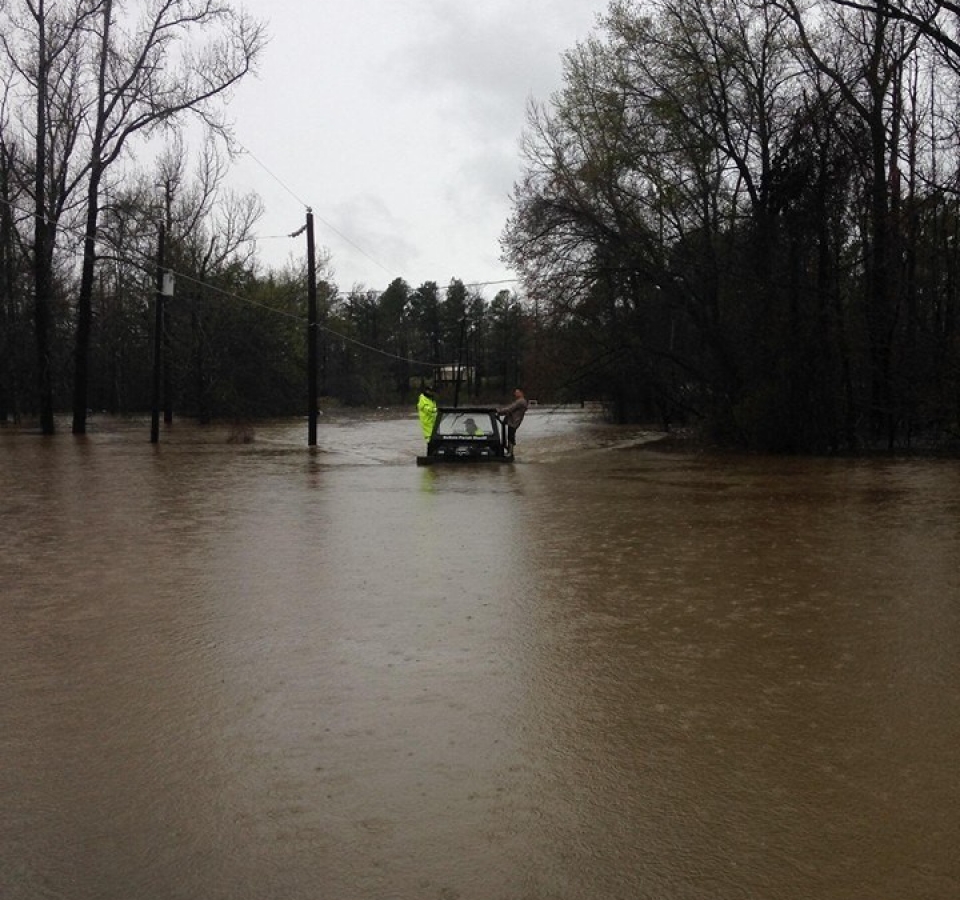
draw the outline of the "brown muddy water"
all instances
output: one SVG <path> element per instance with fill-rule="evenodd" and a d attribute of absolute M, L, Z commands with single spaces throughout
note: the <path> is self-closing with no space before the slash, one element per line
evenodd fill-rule
<path fill-rule="evenodd" d="M 228 444 L 223 433 L 177 423 L 150 446 L 148 424 L 93 421 L 87 439 L 0 430 L 0 893 L 3 900 L 568 900 L 957 900 L 960 879 L 960 461 L 810 460 L 703 455 L 657 449 L 643 432 L 612 429 L 582 412 L 537 409 L 524 422 L 515 466 L 417 468 L 418 426 L 407 413 L 320 420 L 318 449 L 307 449 L 305 421 L 259 427 L 253 444 Z"/>

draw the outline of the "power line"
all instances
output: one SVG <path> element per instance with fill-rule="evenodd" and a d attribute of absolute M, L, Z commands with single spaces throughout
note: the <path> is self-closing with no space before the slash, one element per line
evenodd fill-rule
<path fill-rule="evenodd" d="M 328 221 L 315 213 L 315 218 L 354 249 L 389 275 L 394 273 L 379 261 L 369 254 L 358 244 Z M 309 208 L 309 204 L 306 203 L 251 151 L 239 141 L 235 141 L 241 150 L 245 153 L 271 177 L 304 207 Z"/>
<path fill-rule="evenodd" d="M 396 270 L 391 270 L 368 253 L 358 244 L 328 221 L 314 212 L 314 217 L 368 260 L 389 275 L 394 274 Z M 255 154 L 241 142 L 233 138 L 236 145 L 246 154 L 285 190 L 305 208 L 310 209 L 310 205 L 306 203 Z M 519 278 L 465 284 L 466 287 L 480 287 L 501 284 L 519 283 Z M 292 238 L 298 235 L 302 229 L 288 235 L 277 235 L 263 236 L 263 239 Z"/>
<path fill-rule="evenodd" d="M 287 311 L 255 300 L 198 278 L 188 273 L 169 267 L 164 267 L 179 280 L 191 283 L 208 291 L 273 314 L 292 319 L 304 325 L 308 323 L 306 316 Z M 438 364 L 401 356 L 366 343 L 322 324 L 316 323 L 316 328 L 338 339 L 384 357 L 412 365 L 433 368 Z M 147 272 L 150 266 L 155 264 L 155 260 L 147 256 L 139 259 L 132 255 L 117 253 L 110 256 L 111 260 L 127 263 L 142 271 Z M 82 241 L 83 232 L 61 224 L 59 228 L 61 233 L 71 234 Z M 8 201 L 0 201 L 9 207 L 27 216 L 36 215 Z M 293 234 L 283 236 L 288 238 L 298 235 L 303 228 Z M 73 251 L 72 255 L 76 257 L 81 255 L 79 251 Z M 378 296 L 384 291 L 375 291 Z M 490 282 L 486 284 L 495 284 L 501 282 Z"/>
<path fill-rule="evenodd" d="M 167 269 L 179 279 L 183 279 L 214 293 L 250 306 L 288 318 L 305 325 L 307 321 L 305 316 L 268 305 L 196 278 L 186 273 L 180 272 L 174 269 Z M 381 356 L 413 365 L 434 368 L 436 363 L 422 361 L 398 355 L 366 343 L 322 324 L 318 323 L 313 327 L 334 337 Z"/>
<path fill-rule="evenodd" d="M 462 282 L 464 287 L 469 288 L 490 287 L 503 284 L 519 284 L 523 280 L 519 278 L 494 280 L 471 282 Z M 58 233 L 70 235 L 81 244 L 85 241 L 86 235 L 84 231 L 60 222 L 56 222 Z M 0 198 L 0 203 L 25 217 L 34 218 L 36 214 L 35 210 L 27 209 L 13 201 Z M 250 240 L 287 240 L 299 236 L 306 227 L 302 225 L 298 230 L 292 233 L 269 235 L 258 235 Z M 388 274 L 392 272 L 368 255 L 345 236 L 340 236 Z M 136 262 L 128 255 L 124 260 L 142 267 L 142 264 Z M 102 236 L 98 233 L 93 239 L 100 243 L 104 243 Z M 384 290 L 374 289 L 366 293 L 382 294 Z M 51 220 L 44 215 L 43 221 L 48 224 Z M 433 278 L 433 283 L 439 284 L 442 280 Z M 332 225 L 326 223 L 332 230 L 337 231 Z M 111 258 L 122 258 L 112 254 Z M 73 255 L 80 255 L 74 251 Z M 72 252 L 65 249 L 64 252 Z"/>
<path fill-rule="evenodd" d="M 280 178 L 255 155 L 251 150 L 234 138 L 233 142 L 261 168 L 302 206 L 306 207 L 308 204 L 304 201 Z"/>

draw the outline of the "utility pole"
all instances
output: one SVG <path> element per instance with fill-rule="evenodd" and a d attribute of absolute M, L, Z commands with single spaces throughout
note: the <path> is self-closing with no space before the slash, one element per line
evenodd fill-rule
<path fill-rule="evenodd" d="M 161 223 L 159 227 L 157 262 L 155 302 L 154 360 L 153 375 L 153 392 L 150 442 L 155 444 L 159 442 L 159 430 L 161 395 L 162 349 L 163 343 L 163 314 L 165 225 Z"/>
<path fill-rule="evenodd" d="M 308 395 L 308 446 L 317 446 L 317 437 L 318 394 L 317 387 L 317 296 L 314 230 L 312 209 L 307 207 L 306 219 L 308 267 L 308 331 L 307 335 Z"/>
<path fill-rule="evenodd" d="M 172 406 L 173 396 L 171 377 L 171 337 L 168 324 L 170 320 L 170 314 L 175 310 L 175 306 L 168 309 L 165 303 L 163 327 L 163 367 L 162 371 L 163 413 L 163 420 L 166 425 L 173 424 L 173 410 Z M 173 191 L 169 177 L 164 183 L 165 217 L 165 234 L 172 234 L 172 207 Z M 162 287 L 162 292 L 165 297 L 172 297 L 173 292 L 169 285 L 164 283 Z"/>

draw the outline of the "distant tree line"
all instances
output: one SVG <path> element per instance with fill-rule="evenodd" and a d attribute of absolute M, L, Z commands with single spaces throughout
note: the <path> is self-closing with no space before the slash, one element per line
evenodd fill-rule
<path fill-rule="evenodd" d="M 463 367 L 459 388 L 461 401 L 501 399 L 521 380 L 523 363 L 532 343 L 531 324 L 515 292 L 501 289 L 489 302 L 477 288 L 469 289 L 460 279 L 452 279 L 442 292 L 436 282 L 426 282 L 412 289 L 403 278 L 396 278 L 382 292 L 357 288 L 342 294 L 324 283 L 328 300 L 322 307 L 319 362 L 321 393 L 355 406 L 414 401 L 419 386 L 434 385 L 443 367 Z M 449 380 L 442 386 L 451 400 L 458 387 Z"/>
<path fill-rule="evenodd" d="M 503 236 L 507 258 L 521 272 L 547 332 L 585 393 L 606 395 L 619 420 L 697 421 L 718 439 L 767 450 L 803 453 L 955 442 L 960 432 L 960 142 L 958 5 L 930 0 L 766 0 L 618 0 L 610 5 L 593 36 L 565 55 L 563 88 L 546 103 L 531 104 L 523 149 L 524 173 L 515 190 L 513 214 Z"/>

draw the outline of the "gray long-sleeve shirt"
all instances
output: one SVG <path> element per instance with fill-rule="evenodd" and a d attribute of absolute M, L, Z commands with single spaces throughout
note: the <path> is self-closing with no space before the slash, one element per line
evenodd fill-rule
<path fill-rule="evenodd" d="M 515 428 L 519 426 L 523 419 L 528 407 L 528 401 L 522 397 L 515 400 L 507 406 L 497 410 L 498 414 L 505 417 L 506 424 L 511 427 Z"/>

